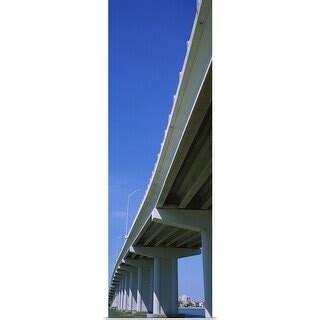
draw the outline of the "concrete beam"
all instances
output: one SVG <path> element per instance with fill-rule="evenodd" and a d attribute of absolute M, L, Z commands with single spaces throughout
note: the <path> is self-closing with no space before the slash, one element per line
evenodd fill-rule
<path fill-rule="evenodd" d="M 212 207 L 212 198 L 210 198 L 202 205 L 201 209 L 208 209 L 211 205 Z"/>
<path fill-rule="evenodd" d="M 165 182 L 158 202 L 158 206 L 163 206 L 178 173 L 186 157 L 192 143 L 201 125 L 203 119 L 207 111 L 209 106 L 212 99 L 212 94 L 211 90 L 212 84 L 212 73 L 210 69 L 206 74 L 206 75 L 198 93 L 192 111 L 194 111 L 187 124 L 184 132 L 183 139 L 181 139 L 177 148 L 177 152 L 175 156 L 174 162 L 172 163 Z"/>
<path fill-rule="evenodd" d="M 125 263 L 136 267 L 139 267 L 147 265 L 150 266 L 153 264 L 153 260 L 143 260 L 143 261 L 135 259 L 124 259 Z"/>
<path fill-rule="evenodd" d="M 177 244 L 177 247 L 179 247 L 189 242 L 195 240 L 193 239 L 197 239 L 199 236 L 199 234 L 195 234 L 195 235 L 188 238 L 181 242 Z"/>
<path fill-rule="evenodd" d="M 181 235 L 176 237 L 177 238 L 174 238 L 165 245 L 165 247 L 169 247 L 172 244 L 179 241 L 181 239 L 188 235 L 188 234 L 192 232 L 189 230 L 185 230 L 187 231 L 184 231 Z"/>
<path fill-rule="evenodd" d="M 212 163 L 211 160 L 203 170 L 202 170 L 200 174 L 194 182 L 190 181 L 190 186 L 188 189 L 188 191 L 184 196 L 179 205 L 179 208 L 186 208 L 194 196 L 209 177 L 212 173 Z M 195 172 L 199 168 L 194 168 Z M 193 164 L 196 165 L 196 164 L 197 163 Z"/>
<path fill-rule="evenodd" d="M 199 240 L 196 240 L 192 242 L 186 247 L 190 248 L 194 246 L 198 243 L 199 243 Z M 201 243 L 201 240 L 200 241 Z"/>
<path fill-rule="evenodd" d="M 128 272 L 132 272 L 136 271 L 136 268 L 131 266 L 120 266 L 121 270 L 128 271 Z"/>
<path fill-rule="evenodd" d="M 179 230 L 175 228 L 173 229 L 169 232 L 166 234 L 153 245 L 156 246 L 157 246 L 164 242 L 167 239 L 171 237 L 169 236 L 171 236 L 175 233 L 179 231 Z"/>
<path fill-rule="evenodd" d="M 119 269 L 121 268 L 119 266 L 116 272 L 116 274 L 122 275 L 126 274 L 126 272 Z"/>
<path fill-rule="evenodd" d="M 150 235 L 150 237 L 142 244 L 145 246 L 146 246 L 162 231 L 165 226 L 166 225 L 161 225 L 155 232 L 154 231 L 152 235 Z"/>
<path fill-rule="evenodd" d="M 157 257 L 162 258 L 171 258 L 175 257 L 179 258 L 202 254 L 200 249 L 173 248 L 151 247 L 141 247 L 133 246 L 130 248 L 130 252 L 134 252 L 140 255 L 153 258 Z"/>
<path fill-rule="evenodd" d="M 159 223 L 177 227 L 193 231 L 199 232 L 208 228 L 210 222 L 211 210 L 193 210 L 179 209 L 155 208 L 152 212 L 152 221 Z"/>

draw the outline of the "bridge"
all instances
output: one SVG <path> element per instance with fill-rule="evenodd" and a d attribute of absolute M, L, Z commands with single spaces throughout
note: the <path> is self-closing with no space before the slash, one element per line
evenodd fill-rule
<path fill-rule="evenodd" d="M 146 313 L 148 317 L 176 317 L 178 313 L 178 273 L 177 262 L 179 258 L 202 254 L 203 265 L 205 317 L 213 317 L 212 274 L 212 7 L 211 0 L 199 1 L 190 39 L 187 44 L 187 50 L 176 93 L 173 100 L 173 106 L 158 157 L 146 193 L 116 262 L 112 275 L 109 290 L 109 305 L 120 311 L 127 311 L 133 314 Z"/>

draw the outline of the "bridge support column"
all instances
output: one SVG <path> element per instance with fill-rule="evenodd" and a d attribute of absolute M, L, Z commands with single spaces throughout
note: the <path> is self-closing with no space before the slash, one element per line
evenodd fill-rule
<path fill-rule="evenodd" d="M 127 272 L 127 305 L 126 310 L 131 311 L 136 311 L 136 307 L 137 289 L 137 268 L 133 266 L 122 266 L 124 265 L 120 266 L 120 270 Z"/>
<path fill-rule="evenodd" d="M 119 280 L 118 287 L 118 296 L 117 309 L 120 310 L 121 306 L 121 280 Z"/>
<path fill-rule="evenodd" d="M 117 310 L 120 310 L 120 304 L 121 294 L 121 290 L 120 285 L 121 281 L 119 281 L 118 286 L 118 293 L 117 306 Z"/>
<path fill-rule="evenodd" d="M 124 310 L 124 300 L 125 282 L 125 277 L 126 273 L 125 271 L 117 270 L 116 272 L 119 279 L 118 286 L 118 294 L 119 298 L 118 303 L 118 310 Z"/>
<path fill-rule="evenodd" d="M 173 226 L 192 231 L 200 232 L 201 236 L 203 260 L 203 269 L 204 289 L 206 317 L 212 317 L 212 210 L 198 210 L 176 209 L 154 209 L 152 213 L 152 221 L 162 224 Z"/>
<path fill-rule="evenodd" d="M 154 280 L 153 303 L 153 312 L 154 316 L 177 316 L 178 312 L 178 291 L 177 268 L 177 257 L 170 258 L 166 258 L 156 257 L 154 260 Z"/>
<path fill-rule="evenodd" d="M 133 270 L 129 272 L 130 276 L 129 287 L 129 300 L 128 307 L 129 311 L 136 311 L 136 283 L 137 279 L 136 274 L 136 270 Z"/>
<path fill-rule="evenodd" d="M 125 309 L 125 301 L 126 289 L 125 284 L 126 286 L 126 278 L 124 273 L 123 278 L 123 282 L 122 297 L 122 311 L 126 310 Z"/>
<path fill-rule="evenodd" d="M 122 289 L 122 311 L 126 310 L 125 309 L 125 275 L 123 275 L 123 279 L 122 283 L 123 281 L 122 286 L 123 286 Z"/>
<path fill-rule="evenodd" d="M 115 292 L 115 294 L 113 302 L 113 306 L 116 308 L 117 308 L 118 302 L 118 287 Z"/>
<path fill-rule="evenodd" d="M 152 311 L 152 284 L 151 280 L 152 276 L 152 270 L 150 265 L 149 263 L 141 267 L 140 288 L 139 292 L 141 297 L 141 302 L 140 311 L 144 312 L 148 312 L 151 313 Z"/>
<path fill-rule="evenodd" d="M 121 280 L 120 278 L 118 285 L 118 291 L 119 289 L 118 296 L 118 304 L 117 309 L 120 310 L 121 308 Z"/>
<path fill-rule="evenodd" d="M 118 311 L 120 308 L 120 291 L 118 286 L 117 297 L 117 302 L 116 307 Z"/>
<path fill-rule="evenodd" d="M 136 278 L 137 276 L 136 289 L 136 312 L 152 312 L 153 306 L 152 308 L 152 304 L 153 270 L 153 260 L 137 259 L 125 259 L 124 262 L 132 266 L 137 267 Z"/>
<path fill-rule="evenodd" d="M 124 310 L 124 277 L 123 275 L 121 282 L 121 296 L 120 305 L 120 309 L 121 311 Z"/>
<path fill-rule="evenodd" d="M 111 307 L 115 307 L 116 301 L 116 291 L 113 295 L 113 296 L 111 300 Z"/>
<path fill-rule="evenodd" d="M 210 229 L 204 230 L 201 233 L 202 246 L 203 266 L 204 293 L 205 301 L 204 305 L 205 307 L 205 318 L 212 318 L 212 232 L 211 227 Z"/>
<path fill-rule="evenodd" d="M 126 273 L 125 276 L 125 288 L 124 305 L 124 310 L 126 311 L 130 311 L 128 310 L 129 294 L 129 273 Z"/>
<path fill-rule="evenodd" d="M 137 281 L 137 309 L 136 307 L 137 312 L 141 312 L 142 310 L 142 300 L 141 296 L 142 286 L 142 266 L 138 266 Z"/>
<path fill-rule="evenodd" d="M 178 314 L 178 293 L 177 260 L 178 258 L 200 254 L 200 250 L 194 249 L 167 248 L 153 247 L 131 247 L 130 251 L 137 254 L 153 258 L 154 262 L 153 269 L 153 305 L 151 317 L 176 317 Z"/>
<path fill-rule="evenodd" d="M 118 297 L 117 306 L 117 310 L 120 310 L 121 302 L 120 303 L 121 297 L 121 279 L 119 279 L 118 286 Z"/>
<path fill-rule="evenodd" d="M 117 306 L 117 310 L 120 310 L 121 306 L 121 281 L 120 279 L 118 286 L 118 299 Z"/>
<path fill-rule="evenodd" d="M 112 304 L 112 307 L 117 308 L 118 298 L 118 289 L 116 289 L 115 292 Z"/>
<path fill-rule="evenodd" d="M 136 311 L 137 309 L 137 269 L 134 269 L 136 270 L 132 272 L 132 288 L 131 286 L 132 295 L 131 310 Z"/>
<path fill-rule="evenodd" d="M 129 274 L 129 282 L 128 291 L 129 289 L 128 298 L 128 310 L 131 311 L 132 311 L 132 297 L 133 297 L 132 293 L 133 277 L 132 273 L 134 272 L 130 271 Z"/>

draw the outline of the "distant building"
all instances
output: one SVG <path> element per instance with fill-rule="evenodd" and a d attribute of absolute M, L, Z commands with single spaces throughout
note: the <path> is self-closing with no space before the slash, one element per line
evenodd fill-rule
<path fill-rule="evenodd" d="M 178 298 L 178 306 L 181 307 L 195 307 L 204 308 L 204 302 L 200 301 L 193 301 L 192 297 L 185 295 L 183 295 Z"/>
<path fill-rule="evenodd" d="M 182 295 L 182 296 L 178 298 L 179 306 L 186 307 L 192 306 L 193 304 L 192 298 L 190 296 Z"/>

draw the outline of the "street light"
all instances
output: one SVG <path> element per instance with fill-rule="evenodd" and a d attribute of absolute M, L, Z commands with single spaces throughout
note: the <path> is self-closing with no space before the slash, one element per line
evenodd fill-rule
<path fill-rule="evenodd" d="M 129 201 L 131 197 L 132 196 L 137 192 L 142 190 L 138 189 L 134 191 L 128 195 L 127 201 L 127 205 L 126 220 L 126 232 L 125 239 L 129 238 L 128 237 L 128 221 L 129 205 Z"/>

